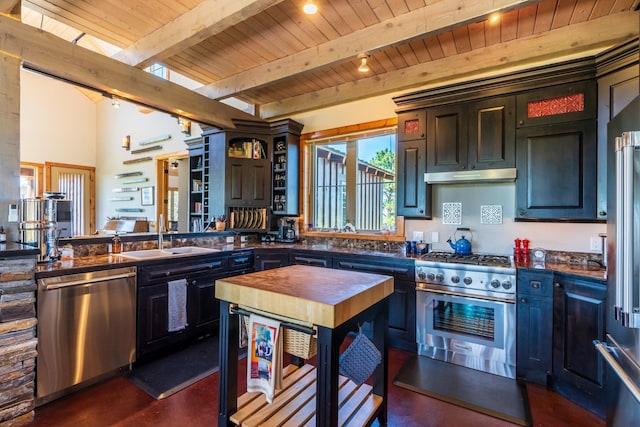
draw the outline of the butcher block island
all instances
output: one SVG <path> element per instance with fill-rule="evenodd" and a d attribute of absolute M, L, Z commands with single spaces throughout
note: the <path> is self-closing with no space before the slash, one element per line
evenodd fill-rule
<path fill-rule="evenodd" d="M 335 426 L 342 425 L 367 426 L 377 417 L 381 425 L 386 424 L 387 364 L 386 332 L 387 328 L 387 299 L 393 292 L 394 285 L 392 277 L 382 275 L 299 265 L 285 267 L 217 280 L 215 295 L 220 301 L 220 365 L 219 426 L 246 425 L 279 425 L 285 419 L 293 425 Z M 317 338 L 316 367 L 305 365 L 301 367 L 290 365 L 283 369 L 283 388 L 277 391 L 270 405 L 261 393 L 247 393 L 238 397 L 237 390 L 239 327 L 238 313 L 254 312 L 279 319 L 283 326 L 314 334 Z M 365 383 L 359 386 L 339 374 L 339 350 L 344 338 L 351 332 L 356 332 L 366 322 L 370 322 L 372 341 L 382 355 L 382 360 L 373 371 L 371 385 Z"/>

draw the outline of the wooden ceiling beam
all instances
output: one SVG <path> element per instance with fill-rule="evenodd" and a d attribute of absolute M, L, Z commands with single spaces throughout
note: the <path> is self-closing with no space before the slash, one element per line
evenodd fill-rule
<path fill-rule="evenodd" d="M 0 0 L 0 13 L 15 15 L 19 16 L 20 14 L 21 0 Z"/>
<path fill-rule="evenodd" d="M 221 99 L 250 89 L 254 89 L 305 73 L 355 58 L 360 53 L 377 51 L 386 47 L 402 43 L 431 34 L 450 29 L 457 26 L 484 19 L 494 12 L 504 12 L 531 4 L 537 3 L 541 0 L 504 0 L 465 2 L 448 0 L 432 2 L 425 7 L 384 21 L 372 26 L 359 30 L 340 38 L 283 58 L 228 77 L 198 89 L 196 91 L 214 99 Z"/>
<path fill-rule="evenodd" d="M 170 57 L 219 33 L 230 27 L 251 17 L 283 1 L 284 0 L 207 0 L 197 6 L 168 24 L 149 34 L 112 57 L 134 67 L 144 68 L 154 62 L 162 62 L 162 59 Z"/>
<path fill-rule="evenodd" d="M 121 98 L 178 116 L 183 116 L 197 122 L 220 128 L 234 128 L 233 119 L 260 120 L 254 116 L 217 101 L 208 98 L 169 81 L 161 79 L 149 73 L 73 44 L 44 31 L 29 26 L 7 16 L 0 15 L 0 51 L 8 55 L 21 59 L 26 67 L 69 82 L 93 89 L 105 94 L 114 94 Z"/>
<path fill-rule="evenodd" d="M 494 75 L 516 67 L 535 66 L 555 62 L 562 57 L 592 54 L 596 50 L 602 50 L 638 36 L 638 15 L 634 12 L 626 12 L 608 16 L 528 37 L 480 49 L 360 80 L 317 91 L 313 93 L 284 99 L 260 106 L 261 117 L 268 120 L 371 97 L 429 85 L 435 85 L 489 73 Z"/>

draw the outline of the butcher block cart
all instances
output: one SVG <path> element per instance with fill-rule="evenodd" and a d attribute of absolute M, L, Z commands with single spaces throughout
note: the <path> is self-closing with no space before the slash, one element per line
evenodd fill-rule
<path fill-rule="evenodd" d="M 217 280 L 215 294 L 220 301 L 219 390 L 219 426 L 286 425 L 332 426 L 346 425 L 363 426 L 371 424 L 376 417 L 382 426 L 386 424 L 387 410 L 387 380 L 388 366 L 386 341 L 388 296 L 392 294 L 394 285 L 392 277 L 382 275 L 299 265 L 285 267 Z M 283 370 L 283 389 L 277 392 L 271 405 L 261 393 L 246 393 L 238 397 L 237 379 L 238 375 L 239 313 L 272 314 L 284 328 L 315 334 L 317 341 L 316 367 L 288 365 Z M 371 375 L 372 385 L 365 383 L 359 386 L 339 374 L 340 346 L 348 333 L 357 331 L 366 322 L 370 322 L 373 342 L 382 355 L 382 360 Z"/>

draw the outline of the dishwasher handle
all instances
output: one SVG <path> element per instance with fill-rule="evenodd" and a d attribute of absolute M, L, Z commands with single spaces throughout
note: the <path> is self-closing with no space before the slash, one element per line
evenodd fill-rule
<path fill-rule="evenodd" d="M 128 278 L 137 276 L 135 272 L 127 273 L 111 275 L 103 277 L 99 277 L 91 279 L 83 279 L 53 284 L 48 284 L 43 281 L 43 290 L 47 291 L 76 286 L 89 284 L 93 284 L 108 281 Z"/>

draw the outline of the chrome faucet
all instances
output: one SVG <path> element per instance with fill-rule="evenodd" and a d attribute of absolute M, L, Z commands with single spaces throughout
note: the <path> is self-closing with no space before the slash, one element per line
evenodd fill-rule
<path fill-rule="evenodd" d="M 159 216 L 157 228 L 158 232 L 158 249 L 162 251 L 164 247 L 163 240 L 163 234 L 165 230 L 164 222 L 164 218 L 163 214 L 160 214 Z"/>

